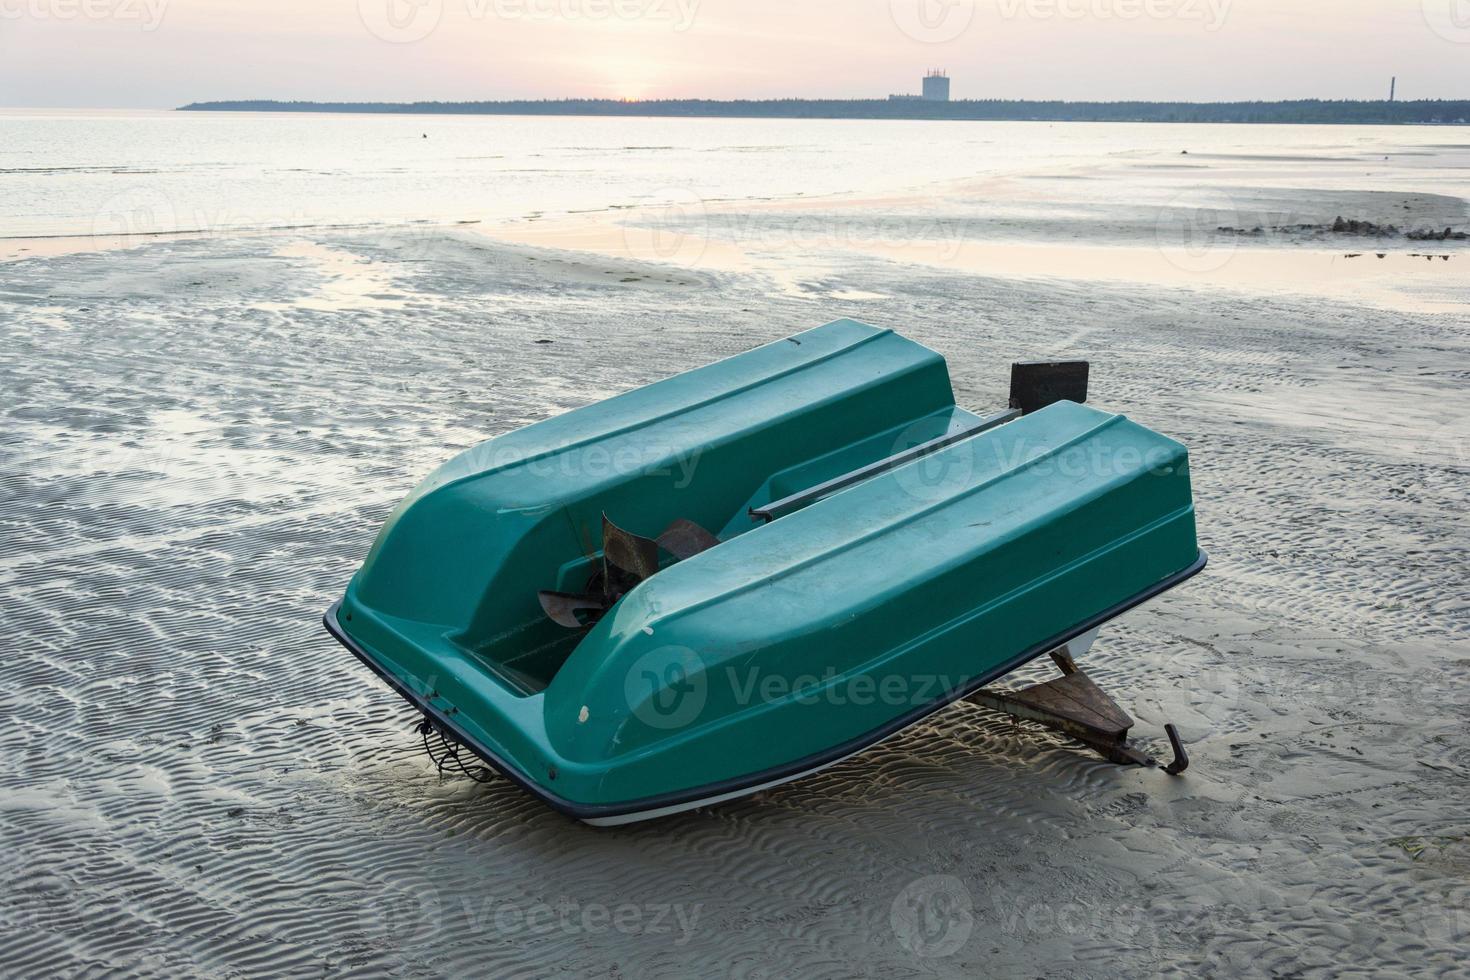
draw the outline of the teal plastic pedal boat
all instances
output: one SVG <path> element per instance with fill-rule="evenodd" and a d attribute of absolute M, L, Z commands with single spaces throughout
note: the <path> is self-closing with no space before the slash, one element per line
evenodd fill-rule
<path fill-rule="evenodd" d="M 342 598 L 324 616 L 329 631 L 424 716 L 420 731 L 455 763 L 462 748 L 562 813 L 597 824 L 627 823 L 746 795 L 831 765 L 965 697 L 1052 725 L 1119 761 L 1153 761 L 1123 740 L 1130 721 L 1074 665 L 1102 624 L 1202 570 L 1185 447 L 1121 416 L 1085 406 L 1086 363 L 1021 364 L 1013 366 L 1011 408 L 984 417 L 956 406 L 945 359 L 889 330 L 841 320 L 487 441 L 442 465 L 396 507 Z M 985 685 L 1049 652 L 1065 677 L 1021 692 L 996 693 Z"/>

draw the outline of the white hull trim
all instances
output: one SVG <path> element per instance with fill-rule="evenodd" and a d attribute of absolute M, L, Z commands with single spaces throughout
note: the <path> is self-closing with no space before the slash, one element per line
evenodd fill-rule
<path fill-rule="evenodd" d="M 593 826 L 608 827 L 640 822 L 717 804 L 755 794 L 768 789 L 806 777 L 836 765 L 882 743 L 874 743 L 854 752 L 812 768 L 776 780 L 734 791 L 697 800 L 638 812 L 595 818 L 583 818 L 583 822 Z"/>

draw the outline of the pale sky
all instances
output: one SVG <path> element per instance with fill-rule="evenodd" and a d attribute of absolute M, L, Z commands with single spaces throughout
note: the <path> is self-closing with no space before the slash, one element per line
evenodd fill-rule
<path fill-rule="evenodd" d="M 408 101 L 567 97 L 877 97 L 916 90 L 926 68 L 948 69 L 955 98 L 1172 99 L 1383 98 L 1395 73 L 1401 98 L 1470 98 L 1470 0 L 650 0 L 0 0 L 0 106 L 169 107 L 196 100 L 240 98 Z"/>

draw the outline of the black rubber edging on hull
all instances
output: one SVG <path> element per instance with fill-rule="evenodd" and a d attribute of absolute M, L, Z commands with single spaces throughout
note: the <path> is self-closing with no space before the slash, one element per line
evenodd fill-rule
<path fill-rule="evenodd" d="M 469 748 L 488 765 L 556 811 L 580 820 L 608 818 L 687 804 L 794 777 L 859 752 L 916 723 L 1042 655 L 1157 596 L 1203 571 L 1209 558 L 1201 549 L 1195 562 L 1187 568 L 1051 638 L 1033 646 L 991 670 L 872 731 L 787 764 L 685 790 L 611 804 L 580 804 L 550 792 L 461 730 L 445 715 L 381 666 L 373 656 L 342 630 L 336 618 L 341 601 L 334 603 L 322 616 L 327 631 L 402 697 Z"/>

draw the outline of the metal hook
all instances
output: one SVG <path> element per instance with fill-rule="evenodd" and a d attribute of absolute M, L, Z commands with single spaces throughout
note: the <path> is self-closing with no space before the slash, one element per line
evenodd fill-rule
<path fill-rule="evenodd" d="M 1178 775 L 1182 773 L 1188 768 L 1190 760 L 1181 740 L 1176 726 L 1172 723 L 1165 723 L 1165 732 L 1169 739 L 1174 756 L 1173 761 L 1167 766 L 1163 770 L 1170 775 Z"/>

